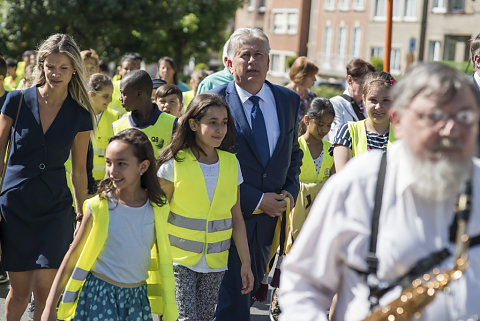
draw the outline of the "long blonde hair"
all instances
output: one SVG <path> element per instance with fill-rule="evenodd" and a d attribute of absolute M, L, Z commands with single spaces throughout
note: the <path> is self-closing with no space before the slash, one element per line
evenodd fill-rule
<path fill-rule="evenodd" d="M 41 44 L 37 52 L 35 68 L 33 74 L 33 84 L 43 86 L 46 82 L 43 63 L 47 56 L 53 53 L 62 53 L 67 55 L 70 59 L 73 67 L 75 71 L 68 85 L 68 92 L 75 101 L 89 111 L 93 126 L 95 123 L 94 119 L 95 114 L 89 99 L 85 75 L 86 75 L 85 65 L 81 56 L 79 48 L 71 36 L 64 34 L 53 34 Z"/>

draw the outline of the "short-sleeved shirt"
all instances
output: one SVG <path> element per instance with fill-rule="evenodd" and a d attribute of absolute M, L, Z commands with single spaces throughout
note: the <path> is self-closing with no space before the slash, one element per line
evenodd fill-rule
<path fill-rule="evenodd" d="M 336 145 L 340 145 L 348 147 L 350 149 L 352 149 L 352 139 L 349 132 L 348 127 L 348 123 L 346 123 L 341 126 L 336 135 L 333 143 L 329 149 L 329 154 L 333 157 L 333 150 Z M 389 135 L 389 131 L 383 135 L 367 131 L 366 130 L 367 138 L 367 146 L 368 150 L 374 149 L 378 149 L 386 151 Z"/>
<path fill-rule="evenodd" d="M 25 90 L 15 132 L 11 134 L 12 145 L 3 187 L 0 197 L 0 209 L 3 219 L 0 225 L 0 239 L 2 243 L 2 266 L 10 271 L 25 271 L 42 268 L 58 268 L 72 240 L 74 219 L 72 208 L 72 196 L 67 184 L 64 164 L 68 159 L 73 142 L 78 132 L 90 131 L 93 127 L 89 112 L 68 95 L 49 128 L 44 135 L 40 119 L 37 93 L 37 86 Z M 16 118 L 21 95 L 20 91 L 13 91 L 8 94 L 1 112 L 12 119 Z"/>

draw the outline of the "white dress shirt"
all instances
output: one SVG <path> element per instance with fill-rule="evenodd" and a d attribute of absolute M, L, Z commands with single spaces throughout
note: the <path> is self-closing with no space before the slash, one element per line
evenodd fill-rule
<path fill-rule="evenodd" d="M 276 144 L 280 135 L 280 131 L 275 99 L 269 86 L 264 83 L 260 91 L 255 96 L 260 97 L 259 103 L 264 119 L 267 132 L 270 153 L 270 157 L 272 156 L 276 146 Z M 253 95 L 240 87 L 235 83 L 236 90 L 242 103 L 243 109 L 250 128 L 252 128 L 251 121 L 251 112 L 254 104 L 248 99 Z"/>
<path fill-rule="evenodd" d="M 327 320 L 326 314 L 334 294 L 339 293 L 335 316 L 336 321 L 351 321 L 364 319 L 369 313 L 368 288 L 362 276 L 352 268 L 367 271 L 366 259 L 370 240 L 371 222 L 376 184 L 381 152 L 372 151 L 353 158 L 343 170 L 328 181 L 317 197 L 302 230 L 291 251 L 282 264 L 282 275 L 279 301 L 282 309 L 280 320 Z M 437 203 L 426 201 L 413 194 L 411 187 L 412 175 L 405 160 L 403 145 L 400 141 L 392 144 L 388 151 L 387 168 L 379 226 L 377 253 L 379 263 L 377 276 L 381 280 L 392 281 L 408 272 L 414 263 L 432 253 L 447 247 L 452 254 L 455 248 L 449 241 L 449 228 L 454 216 L 455 197 L 448 201 Z M 447 291 L 439 292 L 433 302 L 424 309 L 419 321 L 465 320 L 480 315 L 480 245 L 469 250 L 469 265 L 462 278 L 450 283 Z M 480 235 L 480 160 L 474 160 L 473 185 L 473 204 L 468 231 L 471 236 Z M 380 305 L 386 305 L 398 297 L 401 291 L 398 286 L 380 300 Z M 440 265 L 440 270 L 452 268 L 452 260 L 450 256 Z"/>

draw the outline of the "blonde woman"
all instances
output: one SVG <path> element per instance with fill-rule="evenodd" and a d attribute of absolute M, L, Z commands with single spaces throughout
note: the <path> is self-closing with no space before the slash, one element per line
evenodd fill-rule
<path fill-rule="evenodd" d="M 34 320 L 40 320 L 47 296 L 57 270 L 73 238 L 75 215 L 72 209 L 72 196 L 67 186 L 64 163 L 71 153 L 72 170 L 71 175 L 78 221 L 82 216 L 82 206 L 87 194 L 86 158 L 90 132 L 92 128 L 93 111 L 90 104 L 85 83 L 85 68 L 78 47 L 70 36 L 63 34 L 55 34 L 48 38 L 39 48 L 34 73 L 34 86 L 25 90 L 15 132 L 12 131 L 22 93 L 16 90 L 9 94 L 1 110 L 0 119 L 0 158 L 4 159 L 8 138 L 12 143 L 3 188 L 0 195 L 0 207 L 2 218 L 0 229 L 2 249 L 2 266 L 9 273 L 10 283 L 10 291 L 6 300 L 6 320 L 11 321 L 20 320 L 32 292 L 35 298 L 35 311 Z"/>

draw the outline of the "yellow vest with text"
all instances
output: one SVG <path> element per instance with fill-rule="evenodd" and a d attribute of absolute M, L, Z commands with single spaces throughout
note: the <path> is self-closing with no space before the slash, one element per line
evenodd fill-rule
<path fill-rule="evenodd" d="M 146 134 L 150 140 L 152 144 L 156 159 L 160 155 L 161 151 L 169 144 L 172 138 L 173 127 L 175 122 L 176 117 L 167 113 L 162 112 L 159 116 L 155 124 L 144 128 L 137 128 Z M 129 113 L 117 121 L 113 122 L 113 131 L 115 135 L 124 130 L 133 127 L 130 121 L 131 113 Z"/>
<path fill-rule="evenodd" d="M 330 176 L 330 172 L 333 165 L 333 158 L 328 152 L 328 150 L 331 145 L 331 143 L 325 140 L 322 140 L 323 144 L 323 157 L 320 169 L 317 175 L 314 162 L 307 144 L 303 135 L 298 140 L 300 147 L 303 152 L 303 156 L 302 163 L 300 170 L 299 181 L 304 182 L 325 182 Z"/>
<path fill-rule="evenodd" d="M 237 200 L 238 163 L 234 154 L 216 149 L 219 159 L 219 168 L 218 179 L 213 198 L 212 204 L 210 204 L 203 173 L 197 160 L 190 149 L 180 151 L 177 155 L 183 160 L 181 162 L 174 161 L 174 190 L 170 205 L 170 213 L 168 219 L 168 230 L 172 253 L 173 261 L 188 266 L 195 266 L 201 258 L 204 251 L 207 264 L 214 269 L 226 267 L 228 261 L 228 252 L 230 248 L 230 242 L 232 231 L 232 217 L 231 210 Z"/>
<path fill-rule="evenodd" d="M 112 123 L 119 119 L 119 114 L 117 111 L 113 110 L 107 108 L 102 114 L 98 123 L 96 133 L 94 139 L 92 139 L 93 151 L 94 152 L 93 159 L 93 169 L 92 173 L 95 180 L 102 180 L 105 175 L 105 155 L 109 140 L 113 135 Z"/>
<path fill-rule="evenodd" d="M 163 316 L 163 320 L 168 321 L 172 321 L 177 320 L 178 314 L 175 295 L 175 283 L 173 275 L 173 266 L 166 228 L 166 219 L 169 209 L 168 204 L 161 207 L 152 204 L 154 212 L 156 241 L 152 248 L 152 258 L 148 274 L 147 285 L 148 298 L 150 302 L 152 314 L 158 314 Z M 108 203 L 106 199 L 101 199 L 98 195 L 85 202 L 84 207 L 88 205 L 91 210 L 93 218 L 93 225 L 87 240 L 70 278 L 67 284 L 57 312 L 57 318 L 60 320 L 71 320 L 74 316 L 78 299 L 84 283 L 87 277 L 103 247 L 108 235 L 109 217 Z"/>
<path fill-rule="evenodd" d="M 356 122 L 348 122 L 348 128 L 352 141 L 352 157 L 368 151 L 367 142 L 367 137 L 365 123 L 366 119 Z M 387 148 L 391 143 L 395 141 L 395 137 L 393 131 L 393 127 L 390 122 L 389 132 L 389 136 L 387 144 Z"/>

